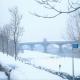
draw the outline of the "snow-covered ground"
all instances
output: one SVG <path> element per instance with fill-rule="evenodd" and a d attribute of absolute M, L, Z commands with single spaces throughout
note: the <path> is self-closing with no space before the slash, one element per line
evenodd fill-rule
<path fill-rule="evenodd" d="M 71 75 L 72 75 L 72 58 L 68 57 L 61 57 L 51 54 L 44 53 L 33 51 L 23 51 L 25 52 L 18 55 L 20 56 L 17 56 L 27 62 L 31 62 L 29 63 L 34 64 L 37 66 L 40 66 L 48 69 L 58 71 L 65 72 Z M 76 76 L 80 75 L 80 59 L 79 58 L 75 58 L 74 61 L 74 75 Z"/>
<path fill-rule="evenodd" d="M 46 71 L 35 68 L 31 65 L 30 65 L 23 63 L 22 62 L 17 60 L 15 62 L 14 58 L 11 57 L 6 55 L 7 54 L 4 54 L 0 53 L 0 64 L 5 67 L 7 68 L 11 68 L 12 70 L 10 74 L 10 78 L 12 78 L 9 80 L 66 80 L 56 75 L 50 73 Z M 7 80 L 7 76 L 3 73 L 5 72 L 0 72 L 0 80 Z M 34 57 L 35 59 L 38 58 L 37 52 L 36 51 L 36 55 L 33 51 L 32 54 L 28 55 L 28 58 L 33 58 Z M 42 57 L 42 60 L 45 56 L 46 60 L 48 56 L 49 58 L 50 56 L 51 55 L 47 55 L 45 54 L 41 55 L 43 53 L 40 54 L 39 58 Z M 21 55 L 20 53 L 19 57 Z M 29 54 L 28 52 L 27 54 Z M 32 56 L 33 54 L 33 57 Z M 40 61 L 39 62 L 40 64 Z M 44 57 L 43 56 L 44 55 Z"/>

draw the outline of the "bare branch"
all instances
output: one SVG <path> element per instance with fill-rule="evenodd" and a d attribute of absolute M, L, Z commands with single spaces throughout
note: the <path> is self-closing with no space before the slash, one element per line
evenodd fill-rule
<path fill-rule="evenodd" d="M 68 0 L 68 3 L 70 7 L 71 8 L 75 9 L 73 6 L 70 2 L 70 0 Z"/>
<path fill-rule="evenodd" d="M 50 2 L 47 2 L 46 5 L 48 5 L 50 8 L 51 9 L 55 10 L 56 12 L 63 13 L 71 13 L 79 9 L 80 9 L 80 6 L 75 8 L 72 10 L 68 11 L 64 11 L 58 10 L 53 6 L 48 3 Z"/>
<path fill-rule="evenodd" d="M 54 18 L 59 15 L 62 13 L 59 13 L 53 16 L 42 16 L 38 14 L 34 13 L 29 13 L 38 17 L 47 18 Z"/>
<path fill-rule="evenodd" d="M 38 14 L 33 14 L 36 16 L 46 18 L 54 18 L 59 15 L 61 14 L 65 14 L 74 12 L 80 9 L 80 6 L 74 7 L 73 8 L 73 3 L 69 3 L 71 2 L 68 0 L 68 3 L 71 9 L 63 11 L 64 10 L 60 10 L 54 7 L 55 6 L 50 4 L 53 2 L 58 3 L 60 1 L 56 0 L 35 0 L 36 2 L 44 6 L 45 8 L 50 9 L 58 13 L 54 15 L 49 17 L 45 16 L 41 16 Z"/>
<path fill-rule="evenodd" d="M 43 1 L 35 0 L 37 3 L 41 4 L 45 4 L 45 1 L 41 0 Z"/>

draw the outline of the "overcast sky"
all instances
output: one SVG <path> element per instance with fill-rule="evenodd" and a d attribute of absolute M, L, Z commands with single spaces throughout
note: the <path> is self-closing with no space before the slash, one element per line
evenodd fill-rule
<path fill-rule="evenodd" d="M 28 13 L 31 12 L 37 12 L 43 14 L 44 12 L 44 14 L 48 13 L 49 14 L 46 9 L 45 11 L 42 7 L 43 6 L 41 6 L 33 0 L 0 0 L 0 26 L 4 26 L 2 25 L 6 24 L 10 22 L 10 14 L 8 10 L 10 8 L 17 6 L 19 9 L 20 14 L 24 15 L 23 16 L 21 27 L 22 25 L 24 28 L 23 38 L 22 36 L 21 40 L 22 42 L 33 41 L 41 41 L 45 38 L 47 38 L 49 40 L 64 40 L 66 28 L 67 23 L 66 25 L 66 15 L 61 15 L 53 19 L 45 19 L 34 16 Z"/>

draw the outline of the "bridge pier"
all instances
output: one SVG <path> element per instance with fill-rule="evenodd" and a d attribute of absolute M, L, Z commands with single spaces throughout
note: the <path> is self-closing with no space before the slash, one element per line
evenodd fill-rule
<path fill-rule="evenodd" d="M 47 46 L 43 45 L 44 47 L 44 51 L 42 52 L 47 53 Z"/>
<path fill-rule="evenodd" d="M 44 51 L 43 52 L 47 53 L 47 51 L 48 43 L 46 39 L 44 39 L 42 44 L 44 48 Z"/>
<path fill-rule="evenodd" d="M 59 51 L 60 53 L 63 52 L 63 47 L 62 49 L 63 44 L 59 44 Z"/>
<path fill-rule="evenodd" d="M 18 51 L 23 53 L 24 51 L 23 46 L 22 45 L 18 45 L 18 50 L 17 48 Z"/>
<path fill-rule="evenodd" d="M 34 44 L 29 44 L 31 52 L 32 51 L 34 50 Z"/>

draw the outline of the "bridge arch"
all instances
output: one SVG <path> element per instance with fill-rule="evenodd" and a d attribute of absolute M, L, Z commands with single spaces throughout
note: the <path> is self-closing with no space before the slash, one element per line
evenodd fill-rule
<path fill-rule="evenodd" d="M 21 43 L 19 44 L 20 48 L 20 50 L 22 46 L 23 48 L 24 51 L 24 47 L 23 46 L 27 46 L 27 50 L 40 50 L 44 52 L 49 52 L 49 50 L 51 47 L 52 45 L 52 48 L 55 48 L 55 45 L 58 49 L 58 52 L 63 52 L 64 48 L 66 48 L 65 45 L 70 45 L 71 47 L 69 48 L 71 48 L 73 43 L 75 43 L 75 41 L 48 41 L 45 39 L 41 42 L 33 42 Z M 40 49 L 36 47 L 38 47 L 42 48 Z"/>

